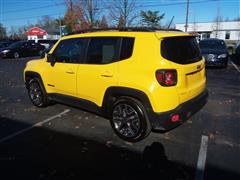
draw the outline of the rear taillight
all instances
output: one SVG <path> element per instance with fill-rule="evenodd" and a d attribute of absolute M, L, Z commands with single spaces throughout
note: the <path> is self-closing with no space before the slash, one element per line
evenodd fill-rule
<path fill-rule="evenodd" d="M 156 73 L 156 78 L 160 85 L 165 86 L 173 86 L 177 84 L 177 71 L 175 70 L 157 70 Z"/>

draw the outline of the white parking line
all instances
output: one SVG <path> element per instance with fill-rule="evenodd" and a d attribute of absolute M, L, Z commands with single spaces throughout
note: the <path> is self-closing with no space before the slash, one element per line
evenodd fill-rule
<path fill-rule="evenodd" d="M 203 135 L 201 141 L 201 145 L 200 147 L 198 159 L 196 172 L 195 175 L 195 180 L 203 180 L 204 176 L 205 165 L 206 161 L 207 154 L 208 140 L 208 136 Z"/>
<path fill-rule="evenodd" d="M 240 70 L 236 64 L 231 61 L 231 63 L 236 69 L 240 74 Z"/>
<path fill-rule="evenodd" d="M 69 112 L 71 110 L 68 109 L 64 110 L 64 111 L 60 113 L 50 117 L 35 124 L 29 127 L 16 132 L 10 135 L 0 139 L 0 143 L 4 142 L 13 138 L 26 132 L 34 128 L 35 127 L 41 126 L 42 125 L 50 121 L 51 121 L 56 118 L 60 117 L 65 114 Z"/>

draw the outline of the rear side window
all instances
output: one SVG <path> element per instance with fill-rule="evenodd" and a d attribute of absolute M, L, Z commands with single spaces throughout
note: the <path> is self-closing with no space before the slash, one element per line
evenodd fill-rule
<path fill-rule="evenodd" d="M 165 38 L 161 43 L 161 55 L 166 59 L 179 64 L 188 64 L 193 63 L 198 61 L 202 58 L 198 44 L 195 37 L 190 36 L 184 37 L 186 36 L 183 36 L 179 37 L 173 37 Z"/>
<path fill-rule="evenodd" d="M 132 56 L 134 44 L 134 38 L 128 37 L 123 37 L 122 39 L 122 43 L 120 56 L 120 60 L 122 60 L 130 58 Z"/>
<path fill-rule="evenodd" d="M 86 62 L 88 64 L 106 64 L 114 62 L 118 60 L 120 38 L 116 37 L 93 37 L 95 38 L 91 38 L 91 40 L 89 44 Z"/>

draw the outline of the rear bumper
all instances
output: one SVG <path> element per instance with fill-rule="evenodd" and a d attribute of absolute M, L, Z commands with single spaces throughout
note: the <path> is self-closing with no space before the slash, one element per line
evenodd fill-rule
<path fill-rule="evenodd" d="M 207 89 L 205 89 L 202 93 L 193 99 L 190 100 L 180 105 L 176 108 L 173 110 L 162 113 L 160 113 L 150 112 L 149 115 L 150 122 L 152 126 L 153 130 L 167 131 L 172 129 L 178 126 L 188 119 L 195 113 L 197 112 L 207 103 L 208 93 Z M 180 116 L 180 120 L 175 122 L 172 122 L 171 117 L 177 114 Z"/>

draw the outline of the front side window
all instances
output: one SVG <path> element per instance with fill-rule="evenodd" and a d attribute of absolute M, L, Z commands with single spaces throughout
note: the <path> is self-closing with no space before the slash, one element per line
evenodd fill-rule
<path fill-rule="evenodd" d="M 91 40 L 89 44 L 86 62 L 88 64 L 106 64 L 114 62 L 118 60 L 118 56 L 119 48 L 120 38 L 116 37 L 92 37 Z"/>
<path fill-rule="evenodd" d="M 67 63 L 80 63 L 83 61 L 84 57 L 84 53 L 86 45 L 88 40 L 84 38 L 75 38 L 77 39 L 72 39 L 62 40 L 58 45 L 54 51 L 53 53 L 53 57 L 54 57 L 56 62 Z"/>

